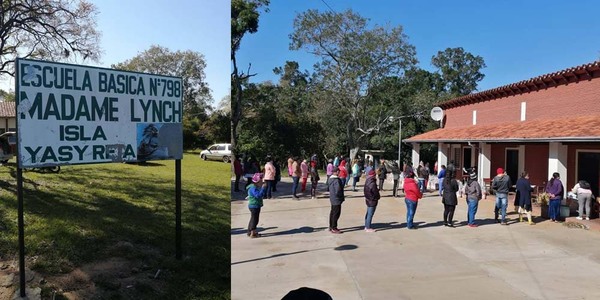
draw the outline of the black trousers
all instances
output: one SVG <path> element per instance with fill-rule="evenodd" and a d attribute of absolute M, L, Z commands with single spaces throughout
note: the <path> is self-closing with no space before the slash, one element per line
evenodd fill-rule
<path fill-rule="evenodd" d="M 452 222 L 455 209 L 456 205 L 450 205 L 444 204 L 444 223 L 450 223 Z"/>
<path fill-rule="evenodd" d="M 256 230 L 257 225 L 259 221 L 259 217 L 261 209 L 262 208 L 249 208 L 251 215 L 250 220 L 248 226 L 248 231 Z"/>
<path fill-rule="evenodd" d="M 393 196 L 395 197 L 397 196 L 397 192 L 399 181 L 398 179 L 394 179 L 393 184 Z"/>
<path fill-rule="evenodd" d="M 329 229 L 339 229 L 337 228 L 338 224 L 338 221 L 341 215 L 341 205 L 331 205 L 330 217 L 329 224 Z"/>
<path fill-rule="evenodd" d="M 383 191 L 383 186 L 385 179 L 386 178 L 381 178 L 383 179 L 379 179 L 379 191 Z"/>

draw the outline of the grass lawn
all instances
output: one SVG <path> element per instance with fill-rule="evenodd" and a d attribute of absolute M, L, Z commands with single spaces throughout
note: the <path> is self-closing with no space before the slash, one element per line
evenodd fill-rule
<path fill-rule="evenodd" d="M 42 288 L 42 298 L 119 299 L 230 299 L 230 165 L 220 162 L 201 161 L 197 153 L 187 152 L 182 161 L 182 221 L 183 261 L 175 260 L 175 161 L 153 161 L 143 165 L 114 163 L 72 166 L 63 166 L 59 174 L 24 171 L 24 191 L 26 268 L 33 270 L 36 277 L 27 285 Z M 3 273 L 17 272 L 18 268 L 18 242 L 16 182 L 16 167 L 14 162 L 0 168 L 0 266 L 8 264 Z M 15 283 L 11 288 L 18 288 L 18 274 Z"/>

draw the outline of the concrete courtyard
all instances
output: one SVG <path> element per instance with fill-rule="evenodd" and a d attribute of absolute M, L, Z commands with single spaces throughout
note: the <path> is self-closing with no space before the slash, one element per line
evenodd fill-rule
<path fill-rule="evenodd" d="M 443 206 L 437 192 L 428 193 L 419 203 L 415 218 L 419 230 L 407 230 L 404 198 L 393 198 L 387 182 L 373 221 L 376 233 L 368 233 L 363 230 L 366 208 L 360 183 L 359 192 L 351 192 L 351 187 L 346 187 L 346 200 L 343 205 L 339 226 L 343 234 L 335 235 L 327 231 L 330 206 L 324 184 L 320 183 L 319 198 L 311 200 L 307 192 L 299 201 L 290 197 L 291 179 L 282 178 L 275 199 L 265 199 L 258 226 L 262 237 L 250 240 L 246 235 L 249 213 L 243 193 L 232 193 L 231 216 L 231 245 L 232 299 L 281 299 L 288 291 L 303 287 L 310 287 L 326 291 L 335 299 L 349 300 L 362 299 L 600 299 L 600 227 L 597 220 L 572 222 L 570 217 L 565 223 L 553 223 L 537 217 L 535 226 L 520 222 L 509 204 L 509 226 L 503 226 L 493 221 L 493 196 L 480 201 L 477 217 L 480 226 L 476 228 L 466 226 L 466 204 L 464 198 L 459 200 L 454 219 L 456 228 L 442 227 Z M 590 230 L 580 228 L 587 226 Z"/>

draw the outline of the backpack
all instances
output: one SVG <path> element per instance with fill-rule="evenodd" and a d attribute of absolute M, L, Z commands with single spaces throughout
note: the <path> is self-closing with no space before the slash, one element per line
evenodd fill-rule
<path fill-rule="evenodd" d="M 580 188 L 587 189 L 591 189 L 591 187 L 589 183 L 590 182 L 588 182 L 584 180 L 580 180 L 579 182 Z"/>

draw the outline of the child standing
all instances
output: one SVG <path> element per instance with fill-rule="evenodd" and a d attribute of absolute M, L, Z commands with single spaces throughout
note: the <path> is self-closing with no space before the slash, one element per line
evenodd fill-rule
<path fill-rule="evenodd" d="M 246 188 L 248 192 L 248 207 L 250 211 L 251 215 L 250 220 L 248 226 L 248 230 L 247 235 L 252 238 L 260 237 L 260 234 L 257 233 L 256 228 L 259 221 L 260 210 L 263 205 L 263 198 L 266 192 L 266 188 L 263 184 L 263 173 L 255 173 L 252 178 L 252 183 Z"/>

